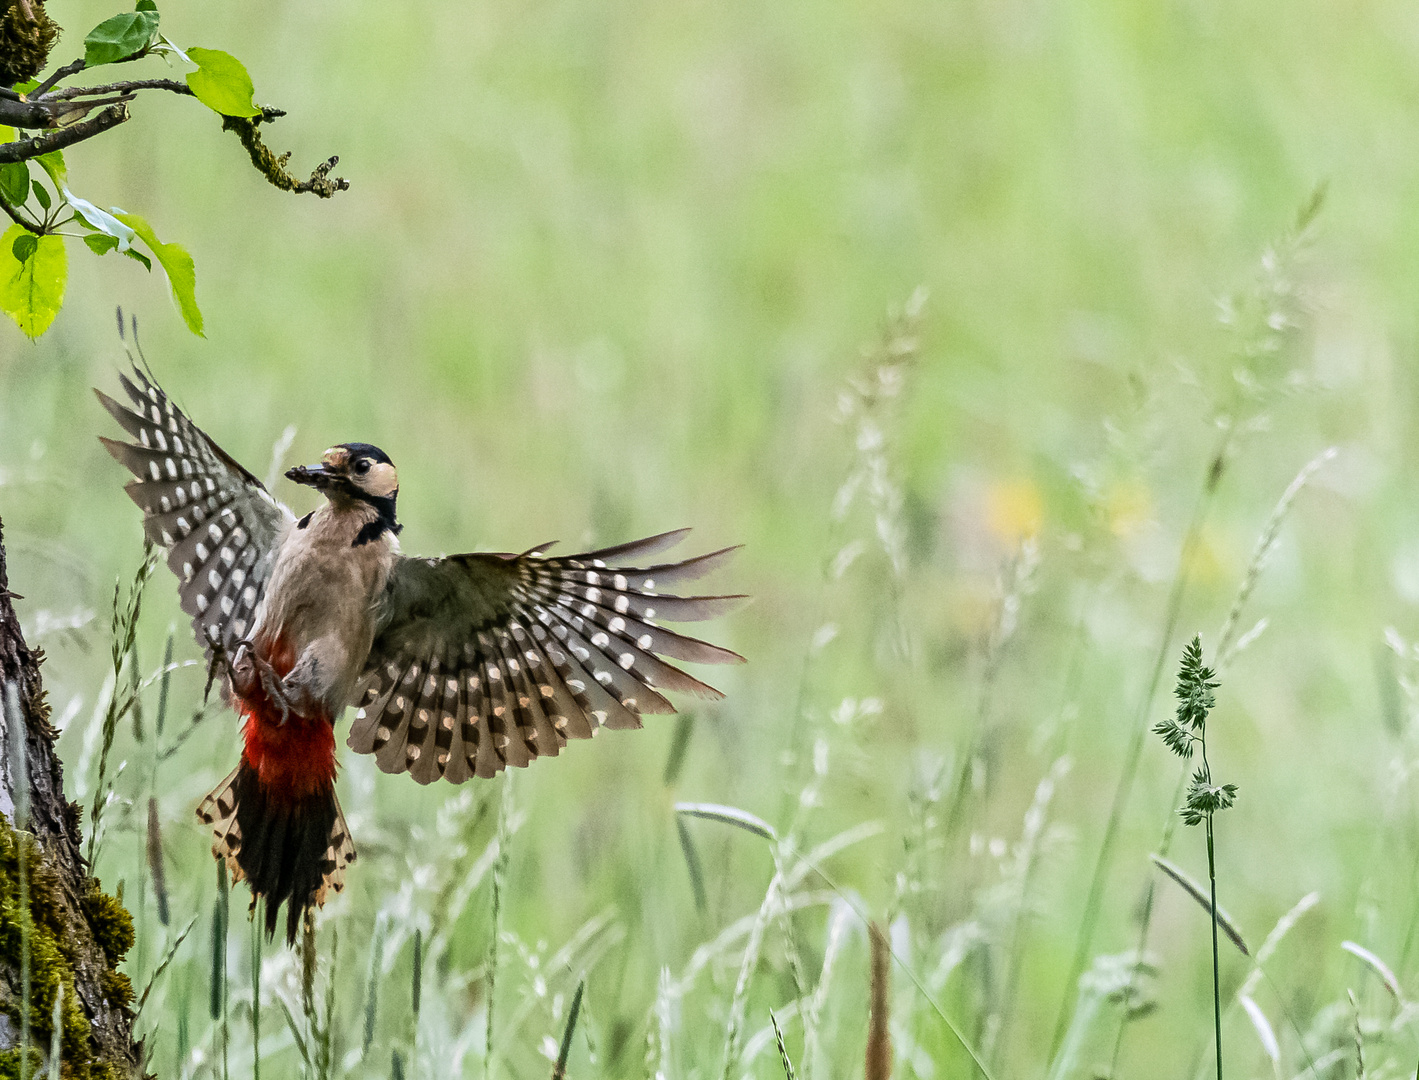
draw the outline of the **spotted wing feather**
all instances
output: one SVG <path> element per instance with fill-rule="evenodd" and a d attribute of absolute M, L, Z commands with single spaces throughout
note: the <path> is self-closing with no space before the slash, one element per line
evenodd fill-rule
<path fill-rule="evenodd" d="M 543 557 L 541 548 L 520 555 L 466 554 L 437 559 L 399 559 L 381 603 L 377 634 L 362 682 L 348 744 L 358 752 L 373 754 L 382 771 L 408 772 L 420 783 L 491 776 L 506 766 L 525 766 L 539 756 L 556 756 L 569 739 L 590 738 L 600 727 L 639 728 L 641 714 L 675 712 L 662 688 L 718 699 L 719 691 L 663 660 L 662 656 L 699 663 L 743 662 L 733 651 L 659 627 L 658 617 L 685 621 L 716 617 L 744 599 L 738 596 L 665 596 L 657 587 L 692 580 L 720 566 L 735 549 L 642 569 L 624 566 L 621 561 L 646 557 L 681 540 L 685 529 L 610 548 L 561 558 Z"/>
<path fill-rule="evenodd" d="M 168 549 L 168 565 L 179 577 L 182 609 L 192 616 L 196 637 L 210 655 L 213 640 L 229 650 L 248 633 L 271 570 L 278 540 L 294 517 L 268 493 L 263 484 L 193 424 L 144 373 L 135 367 L 132 379 L 119 375 L 131 408 L 96 390 L 100 402 L 136 442 L 100 439 L 112 455 L 136 476 L 125 488 L 143 512 L 147 539 Z"/>

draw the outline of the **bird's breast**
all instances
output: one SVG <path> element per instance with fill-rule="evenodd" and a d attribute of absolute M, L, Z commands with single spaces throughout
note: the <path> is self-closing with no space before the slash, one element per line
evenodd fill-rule
<path fill-rule="evenodd" d="M 346 645 L 352 664 L 362 665 L 373 638 L 375 600 L 385 588 L 394 557 L 388 542 L 383 539 L 353 547 L 353 539 L 365 522 L 356 513 L 334 514 L 327 507 L 316 513 L 304 528 L 293 525 L 283 539 L 257 620 L 256 639 L 288 641 L 298 657 L 313 641 L 333 636 Z"/>

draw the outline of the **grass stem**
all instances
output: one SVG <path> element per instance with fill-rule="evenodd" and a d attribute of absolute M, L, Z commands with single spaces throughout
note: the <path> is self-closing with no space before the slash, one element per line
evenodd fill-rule
<path fill-rule="evenodd" d="M 1207 515 L 1225 469 L 1234 429 L 1229 425 L 1224 427 L 1217 447 L 1209 462 L 1207 472 L 1180 549 L 1178 565 L 1171 588 L 1150 678 L 1136 713 L 1120 776 L 1116 785 L 1103 837 L 1091 877 L 1078 937 L 1052 1039 L 1049 1056 L 1052 1061 L 1057 1054 L 1066 1031 L 1078 981 L 1086 967 L 1102 906 L 1104 891 L 1125 809 L 1132 790 L 1149 727 L 1149 719 L 1170 651 L 1170 644 L 1177 625 L 1194 555 Z"/>

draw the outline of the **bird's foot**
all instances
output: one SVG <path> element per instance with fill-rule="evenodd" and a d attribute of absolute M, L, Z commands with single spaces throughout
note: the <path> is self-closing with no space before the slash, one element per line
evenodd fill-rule
<path fill-rule="evenodd" d="M 226 648 L 221 641 L 214 628 L 208 627 L 206 633 L 210 655 L 207 668 L 207 674 L 203 696 L 203 704 L 207 704 L 211 688 L 219 672 L 223 670 L 235 681 L 232 660 Z"/>
<path fill-rule="evenodd" d="M 259 689 L 269 701 L 279 709 L 281 716 L 280 723 L 284 726 L 293 710 L 281 676 L 270 663 L 256 652 L 250 641 L 241 641 L 229 666 L 233 689 L 238 696 L 249 700 Z"/>

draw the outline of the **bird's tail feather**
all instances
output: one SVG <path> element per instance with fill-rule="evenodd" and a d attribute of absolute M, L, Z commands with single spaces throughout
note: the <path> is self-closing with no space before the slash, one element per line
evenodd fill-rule
<path fill-rule="evenodd" d="M 233 881 L 247 880 L 254 896 L 265 896 L 267 936 L 274 936 L 281 904 L 287 905 L 287 942 L 293 944 L 305 910 L 323 904 L 329 892 L 343 890 L 345 866 L 357 857 L 332 785 L 297 798 L 270 791 L 244 756 L 241 764 L 200 803 L 197 813 L 200 819 L 214 829 L 213 855 L 225 860 Z"/>

